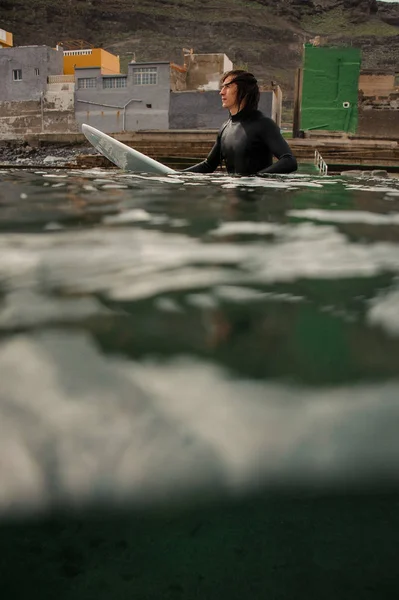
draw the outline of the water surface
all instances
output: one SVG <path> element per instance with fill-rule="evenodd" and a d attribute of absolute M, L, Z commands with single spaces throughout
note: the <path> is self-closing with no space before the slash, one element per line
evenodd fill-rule
<path fill-rule="evenodd" d="M 306 489 L 355 489 L 364 483 L 376 489 L 397 483 L 399 448 L 399 180 L 299 175 L 272 177 L 268 179 L 194 175 L 160 177 L 125 174 L 118 171 L 10 171 L 0 173 L 0 456 L 0 512 L 99 503 L 160 504 L 193 494 L 237 497 L 260 486 L 298 485 Z"/>

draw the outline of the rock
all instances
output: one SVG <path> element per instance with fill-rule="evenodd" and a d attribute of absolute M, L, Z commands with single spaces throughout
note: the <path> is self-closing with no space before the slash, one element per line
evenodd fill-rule
<path fill-rule="evenodd" d="M 359 170 L 346 170 L 348 171 L 343 171 L 339 174 L 342 176 L 349 176 L 358 177 L 363 175 L 363 171 Z"/>
<path fill-rule="evenodd" d="M 385 170 L 382 169 L 378 170 L 372 170 L 371 172 L 371 176 L 376 177 L 384 178 L 388 178 L 389 176 L 388 172 Z"/>
<path fill-rule="evenodd" d="M 58 156 L 48 155 L 43 159 L 43 163 L 51 163 L 60 162 L 64 162 L 65 159 L 62 157 Z"/>

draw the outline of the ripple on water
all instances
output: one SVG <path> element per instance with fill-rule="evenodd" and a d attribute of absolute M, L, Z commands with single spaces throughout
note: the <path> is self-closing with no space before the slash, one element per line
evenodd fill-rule
<path fill-rule="evenodd" d="M 0 512 L 27 505 L 32 509 L 58 503 L 77 504 L 104 498 L 108 501 L 158 502 L 203 490 L 232 495 L 261 484 L 299 483 L 308 487 L 354 488 L 365 479 L 377 488 L 383 478 L 397 485 L 399 448 L 396 423 L 399 416 L 399 299 L 398 180 L 377 181 L 297 175 L 270 178 L 182 175 L 162 177 L 92 170 L 68 172 L 4 172 L 0 188 L 0 447 Z"/>

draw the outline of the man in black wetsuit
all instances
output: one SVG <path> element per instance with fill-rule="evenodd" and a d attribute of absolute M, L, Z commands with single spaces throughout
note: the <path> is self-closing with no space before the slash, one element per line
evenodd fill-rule
<path fill-rule="evenodd" d="M 224 74 L 221 81 L 221 89 L 220 93 L 223 107 L 229 109 L 230 117 L 220 130 L 215 144 L 205 160 L 184 170 L 199 173 L 211 173 L 224 161 L 229 174 L 246 175 L 256 175 L 261 176 L 276 173 L 289 173 L 297 170 L 297 162 L 275 122 L 258 110 L 260 94 L 256 78 L 251 73 L 241 70 L 233 70 Z M 279 159 L 273 164 L 273 156 Z"/>

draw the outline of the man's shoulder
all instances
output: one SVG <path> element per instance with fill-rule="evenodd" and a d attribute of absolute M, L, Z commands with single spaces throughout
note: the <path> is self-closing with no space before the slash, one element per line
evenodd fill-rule
<path fill-rule="evenodd" d="M 257 120 L 260 120 L 266 123 L 274 123 L 273 119 L 266 115 L 261 111 L 260 110 L 256 110 L 255 112 L 254 110 L 254 115 Z"/>
<path fill-rule="evenodd" d="M 219 136 L 220 136 L 229 124 L 231 122 L 231 118 L 229 117 L 221 126 L 219 130 Z"/>
<path fill-rule="evenodd" d="M 271 130 L 278 128 L 278 127 L 275 121 L 270 117 L 261 112 L 261 111 L 257 110 L 258 115 L 255 120 L 265 128 Z"/>

